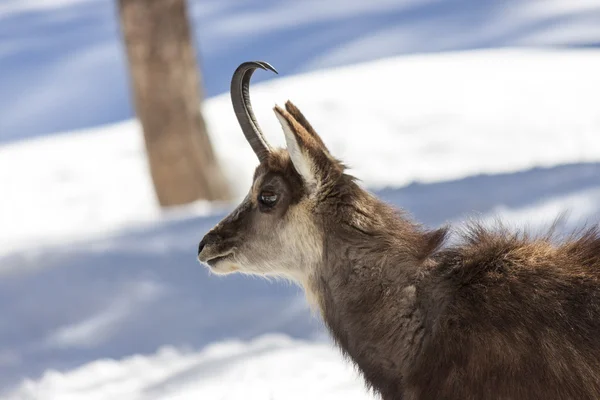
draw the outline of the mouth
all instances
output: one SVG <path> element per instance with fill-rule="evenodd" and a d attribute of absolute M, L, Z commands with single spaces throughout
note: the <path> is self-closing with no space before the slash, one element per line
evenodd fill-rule
<path fill-rule="evenodd" d="M 224 255 L 214 257 L 205 261 L 206 264 L 212 268 L 215 268 L 220 262 L 229 260 L 233 257 L 233 253 L 229 253 Z"/>

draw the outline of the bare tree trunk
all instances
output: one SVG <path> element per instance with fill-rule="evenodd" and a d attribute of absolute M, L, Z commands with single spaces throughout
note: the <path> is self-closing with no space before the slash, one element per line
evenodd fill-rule
<path fill-rule="evenodd" d="M 212 149 L 200 108 L 200 81 L 186 8 L 186 0 L 118 0 L 123 34 L 128 56 L 134 93 L 136 112 L 143 128 L 150 169 L 157 197 L 162 206 L 185 204 L 199 199 L 222 200 L 228 197 L 227 186 Z"/>

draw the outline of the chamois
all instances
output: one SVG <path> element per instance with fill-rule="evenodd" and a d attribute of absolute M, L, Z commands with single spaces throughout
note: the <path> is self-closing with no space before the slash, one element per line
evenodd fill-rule
<path fill-rule="evenodd" d="M 447 244 L 448 228 L 428 230 L 412 221 L 406 214 L 387 205 L 359 186 L 340 161 L 333 157 L 309 122 L 292 103 L 273 108 L 285 135 L 287 149 L 274 149 L 267 143 L 254 117 L 249 96 L 249 81 L 256 68 L 275 70 L 265 62 L 248 62 L 238 66 L 231 83 L 232 103 L 240 126 L 259 161 L 249 193 L 240 205 L 201 239 L 197 258 L 217 274 L 236 272 L 290 278 L 303 287 L 310 303 L 319 311 L 339 348 L 356 364 L 368 384 L 386 400 L 459 400 L 600 399 L 600 228 L 591 228 L 558 243 L 551 235 L 537 237 L 503 228 L 491 229 L 471 222 L 455 243 Z"/>

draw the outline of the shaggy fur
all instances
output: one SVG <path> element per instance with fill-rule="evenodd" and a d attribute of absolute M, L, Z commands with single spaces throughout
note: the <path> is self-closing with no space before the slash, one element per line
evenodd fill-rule
<path fill-rule="evenodd" d="M 586 230 L 556 245 L 550 236 L 535 238 L 503 229 L 489 230 L 477 224 L 470 226 L 456 245 L 444 245 L 447 229 L 427 230 L 410 220 L 405 214 L 386 205 L 361 188 L 352 177 L 344 173 L 344 166 L 330 155 L 322 141 L 297 108 L 288 102 L 286 110 L 276 109 L 293 130 L 302 153 L 312 165 L 319 189 L 306 188 L 286 151 L 273 152 L 269 160 L 258 167 L 251 196 L 257 196 L 268 174 L 278 176 L 290 197 L 272 213 L 278 213 L 277 223 L 270 219 L 273 232 L 292 232 L 289 226 L 277 225 L 291 212 L 295 217 L 284 223 L 295 224 L 302 220 L 302 231 L 317 241 L 304 248 L 305 239 L 287 235 L 287 242 L 278 244 L 280 253 L 316 250 L 319 257 L 298 259 L 293 266 L 282 258 L 285 269 L 270 268 L 276 274 L 290 276 L 299 282 L 316 304 L 337 344 L 358 367 L 369 385 L 387 400 L 457 400 L 600 399 L 600 234 L 597 228 Z M 240 240 L 274 264 L 267 242 L 255 242 L 246 232 L 256 232 L 262 217 L 256 204 L 246 204 L 243 211 L 217 225 L 200 244 L 201 254 L 208 243 L 234 242 L 220 253 L 240 252 Z M 255 267 L 246 268 L 241 255 L 231 261 L 240 271 L 255 272 Z M 200 258 L 219 271 L 211 253 Z"/>

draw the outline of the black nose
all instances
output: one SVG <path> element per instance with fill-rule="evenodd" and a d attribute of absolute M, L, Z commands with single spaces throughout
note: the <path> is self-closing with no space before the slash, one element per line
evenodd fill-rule
<path fill-rule="evenodd" d="M 204 237 L 200 242 L 198 248 L 198 256 L 201 253 L 206 244 L 206 237 Z"/>
<path fill-rule="evenodd" d="M 198 246 L 198 254 L 199 256 L 201 252 L 202 254 L 202 250 L 206 244 L 204 241 L 204 240 L 203 238 L 200 242 L 200 244 Z"/>
<path fill-rule="evenodd" d="M 205 246 L 210 244 L 214 244 L 218 242 L 219 240 L 219 236 L 212 232 L 208 232 L 203 238 L 200 242 L 198 248 L 198 255 L 200 254 Z"/>

